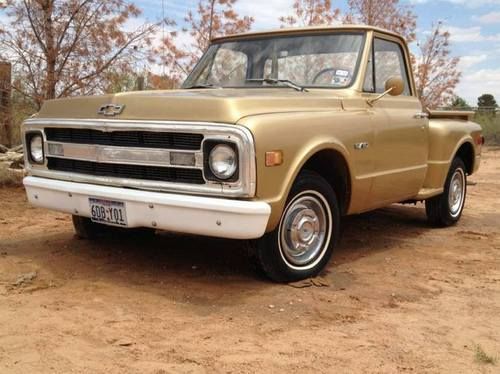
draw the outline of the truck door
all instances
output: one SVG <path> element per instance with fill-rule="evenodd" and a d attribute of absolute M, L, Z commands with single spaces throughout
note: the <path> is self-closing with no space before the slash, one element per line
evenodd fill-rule
<path fill-rule="evenodd" d="M 409 70 L 408 56 L 400 41 L 389 36 L 377 36 L 373 38 L 372 49 L 372 56 L 365 79 L 365 90 L 369 97 L 376 97 L 385 91 L 385 81 L 394 76 L 402 78 L 405 85 L 405 91 L 399 96 L 386 96 L 374 103 L 370 110 L 372 117 L 375 131 L 373 148 L 374 166 L 373 182 L 370 197 L 370 207 L 377 207 L 411 198 L 417 194 L 423 184 L 427 168 L 428 146 L 428 121 L 410 79 Z"/>

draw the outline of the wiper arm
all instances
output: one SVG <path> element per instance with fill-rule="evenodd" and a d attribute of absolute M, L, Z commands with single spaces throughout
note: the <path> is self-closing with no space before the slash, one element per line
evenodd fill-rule
<path fill-rule="evenodd" d="M 294 82 L 287 79 L 264 78 L 263 78 L 261 79 L 248 79 L 245 81 L 250 82 L 261 82 L 271 84 L 277 84 L 282 83 L 289 87 L 301 92 L 308 92 L 307 88 L 306 88 L 295 83 Z"/>
<path fill-rule="evenodd" d="M 196 84 L 191 86 L 185 87 L 183 88 L 186 89 L 193 89 L 210 88 L 220 88 L 220 86 L 217 86 L 210 83 L 199 83 L 201 84 Z"/>

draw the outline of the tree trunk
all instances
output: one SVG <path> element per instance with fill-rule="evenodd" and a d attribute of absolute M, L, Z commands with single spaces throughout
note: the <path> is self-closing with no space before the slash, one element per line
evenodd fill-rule
<path fill-rule="evenodd" d="M 54 34 L 52 15 L 53 11 L 53 0 L 47 0 L 43 6 L 44 18 L 44 23 L 43 27 L 46 38 L 45 40 L 46 44 L 46 51 L 45 51 L 47 63 L 47 68 L 45 86 L 45 95 L 44 99 L 47 100 L 56 98 L 56 84 L 57 80 L 56 73 L 56 65 L 58 52 L 56 49 Z"/>
<path fill-rule="evenodd" d="M 145 88 L 145 81 L 144 76 L 138 76 L 136 82 L 136 90 L 139 91 L 143 91 Z"/>
<path fill-rule="evenodd" d="M 0 62 L 0 143 L 2 143 L 8 147 L 12 147 L 12 129 L 11 106 L 11 63 Z"/>
<path fill-rule="evenodd" d="M 366 24 L 368 25 L 372 25 L 374 24 L 373 20 L 373 16 L 372 12 L 373 4 L 371 0 L 367 3 L 368 7 L 366 18 Z"/>

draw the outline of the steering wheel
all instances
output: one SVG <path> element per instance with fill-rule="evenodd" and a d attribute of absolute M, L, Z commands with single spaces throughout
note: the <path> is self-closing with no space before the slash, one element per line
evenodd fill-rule
<path fill-rule="evenodd" d="M 327 68 L 323 69 L 316 74 L 313 79 L 312 82 L 313 85 L 316 84 L 317 81 L 319 77 L 325 74 L 330 72 L 334 72 L 338 70 L 342 70 L 343 69 L 333 68 Z"/>

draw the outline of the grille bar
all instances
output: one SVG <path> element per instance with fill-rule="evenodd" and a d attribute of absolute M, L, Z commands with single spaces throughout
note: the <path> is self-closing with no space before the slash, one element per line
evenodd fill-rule
<path fill-rule="evenodd" d="M 87 175 L 111 177 L 137 179 L 145 180 L 195 184 L 205 184 L 201 169 L 176 168 L 123 164 L 109 164 L 86 161 L 49 157 L 47 165 L 49 170 L 86 174 Z"/>
<path fill-rule="evenodd" d="M 107 132 L 91 129 L 65 128 L 45 128 L 46 140 L 59 142 L 98 145 L 151 148 L 173 149 L 186 150 L 200 150 L 203 139 L 203 134 L 168 132 L 134 131 L 119 131 Z"/>

